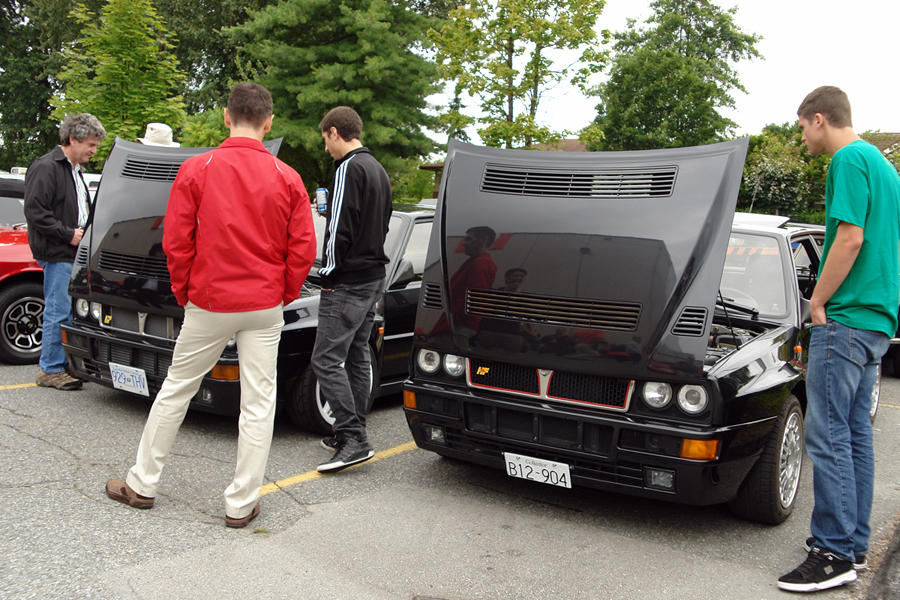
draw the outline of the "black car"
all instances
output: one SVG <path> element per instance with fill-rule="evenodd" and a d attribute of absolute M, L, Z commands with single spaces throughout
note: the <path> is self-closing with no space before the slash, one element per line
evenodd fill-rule
<path fill-rule="evenodd" d="M 794 507 L 804 450 L 805 364 L 809 299 L 821 257 L 821 229 L 787 224 L 783 217 L 734 214 L 747 146 L 745 139 L 702 147 L 640 152 L 572 153 L 501 150 L 450 142 L 427 259 L 409 379 L 404 385 L 404 412 L 417 445 L 440 454 L 503 469 L 510 476 L 564 487 L 583 486 L 690 504 L 729 503 L 736 515 L 772 525 L 784 521 Z M 468 247 L 471 239 L 492 232 L 490 249 L 474 258 Z M 519 280 L 511 285 L 503 276 L 517 271 Z"/>
<path fill-rule="evenodd" d="M 209 149 L 147 146 L 117 139 L 103 171 L 103 185 L 77 255 L 69 289 L 74 301 L 72 325 L 63 326 L 65 352 L 79 375 L 89 381 L 150 397 L 155 396 L 166 376 L 184 313 L 171 291 L 162 242 L 165 211 L 171 186 L 183 160 Z M 404 210 L 397 206 L 392 217 L 385 247 L 390 258 L 385 289 L 370 339 L 373 367 L 373 398 L 400 389 L 401 381 L 408 375 L 409 353 L 421 277 L 433 215 L 433 210 Z M 315 377 L 309 364 L 316 333 L 319 293 L 316 263 L 299 299 L 284 308 L 284 325 L 278 355 L 278 405 L 296 425 L 320 433 L 330 433 L 333 420 L 328 404 L 321 399 Z M 215 367 L 205 378 L 190 407 L 220 414 L 239 415 L 240 399 L 239 349 L 231 342 Z M 314 215 L 320 256 L 325 219 Z M 274 154 L 279 149 L 281 139 L 265 143 Z"/>

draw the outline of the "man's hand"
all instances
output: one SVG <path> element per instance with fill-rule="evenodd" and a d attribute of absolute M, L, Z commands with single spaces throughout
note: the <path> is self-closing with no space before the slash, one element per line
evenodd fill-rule
<path fill-rule="evenodd" d="M 71 241 L 69 243 L 70 245 L 77 246 L 79 245 L 84 233 L 83 229 L 79 228 L 74 229 L 74 234 Z"/>

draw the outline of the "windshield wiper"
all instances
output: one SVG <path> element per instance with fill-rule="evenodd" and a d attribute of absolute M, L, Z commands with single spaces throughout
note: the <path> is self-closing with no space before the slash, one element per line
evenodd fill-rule
<path fill-rule="evenodd" d="M 724 298 L 720 293 L 716 299 L 716 305 L 721 306 L 727 309 L 731 309 L 751 315 L 752 320 L 758 320 L 759 311 L 757 309 L 736 303 L 730 298 Z"/>

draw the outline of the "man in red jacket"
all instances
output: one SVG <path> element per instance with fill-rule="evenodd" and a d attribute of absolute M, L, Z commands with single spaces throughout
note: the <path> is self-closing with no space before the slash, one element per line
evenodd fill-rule
<path fill-rule="evenodd" d="M 223 118 L 231 136 L 218 148 L 183 162 L 172 188 L 166 213 L 163 242 L 173 293 L 186 312 L 168 374 L 150 412 L 137 453 L 137 459 L 125 481 L 111 479 L 106 486 L 108 497 L 137 508 L 152 508 L 160 474 L 192 397 L 232 337 L 236 338 L 240 365 L 241 405 L 237 461 L 234 480 L 225 491 L 226 526 L 244 527 L 259 514 L 259 495 L 271 441 L 275 407 L 277 351 L 283 324 L 283 306 L 296 299 L 316 255 L 316 243 L 308 194 L 298 173 L 274 156 L 260 143 L 272 125 L 272 100 L 268 90 L 254 83 L 241 83 L 231 91 Z"/>

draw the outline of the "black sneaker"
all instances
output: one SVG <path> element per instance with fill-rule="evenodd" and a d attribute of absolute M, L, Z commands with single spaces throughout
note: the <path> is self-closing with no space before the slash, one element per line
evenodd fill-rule
<path fill-rule="evenodd" d="M 868 569 L 867 556 L 865 553 L 857 553 L 854 561 L 853 566 L 856 571 L 864 571 Z M 808 553 L 814 546 L 816 541 L 815 537 L 811 536 L 805 540 L 804 547 Z"/>
<path fill-rule="evenodd" d="M 856 580 L 857 576 L 852 563 L 817 547 L 813 547 L 809 552 L 807 559 L 794 570 L 778 579 L 778 587 L 783 590 L 795 592 L 812 592 L 837 587 Z"/>
<path fill-rule="evenodd" d="M 317 466 L 317 472 L 337 472 L 349 466 L 371 459 L 374 455 L 374 450 L 370 444 L 366 441 L 359 441 L 352 438 L 348 437 L 339 441 L 335 454 L 331 460 Z"/>
<path fill-rule="evenodd" d="M 328 450 L 333 452 L 336 451 L 339 444 L 338 436 L 331 436 L 320 439 L 320 445 L 323 449 Z"/>

